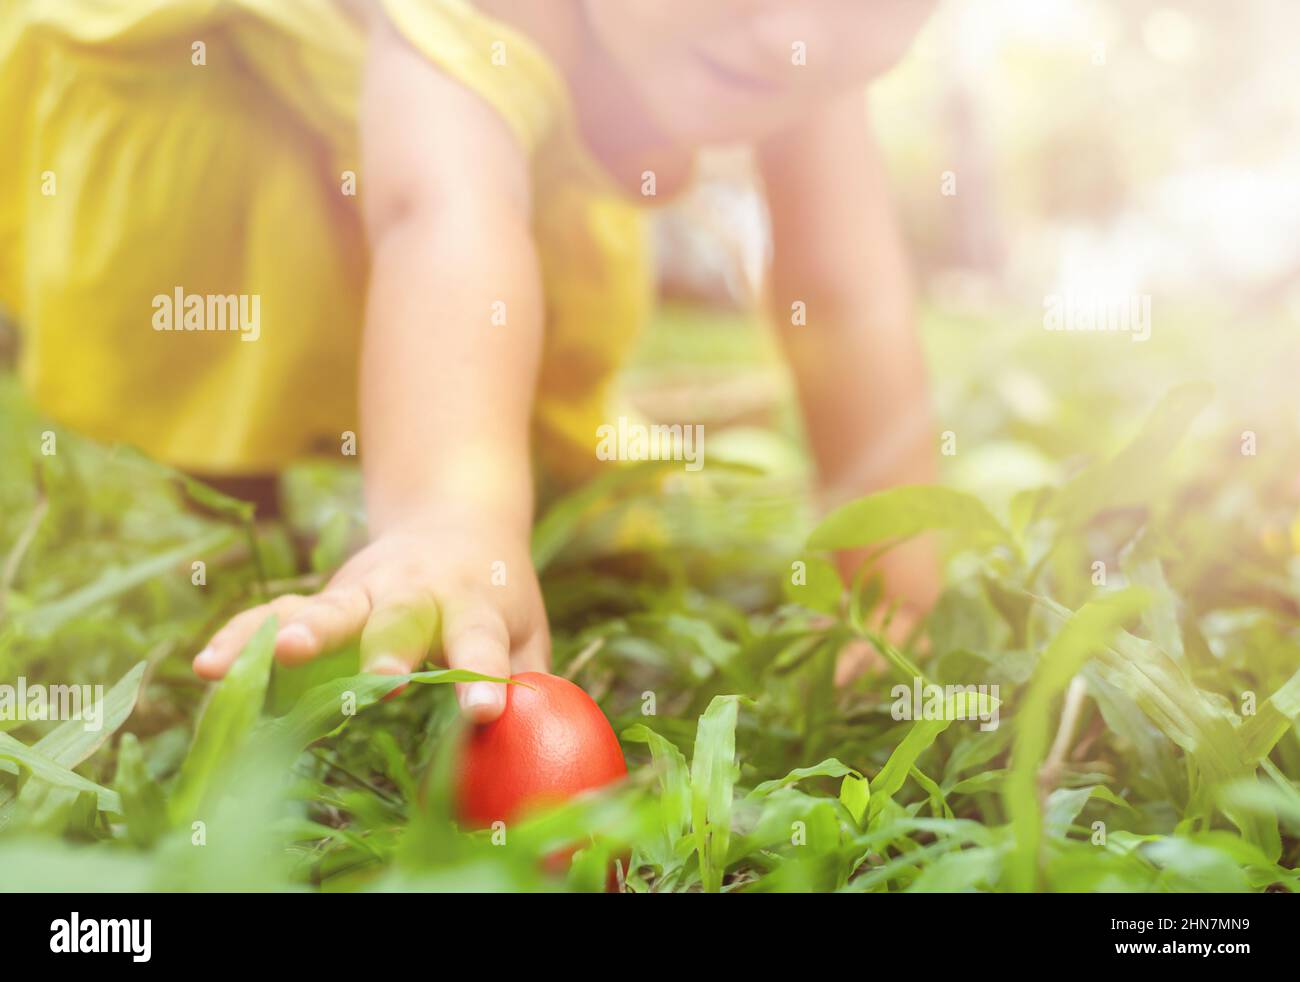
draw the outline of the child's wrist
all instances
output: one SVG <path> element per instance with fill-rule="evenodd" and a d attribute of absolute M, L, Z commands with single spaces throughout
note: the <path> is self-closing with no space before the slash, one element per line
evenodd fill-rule
<path fill-rule="evenodd" d="M 452 530 L 460 534 L 482 533 L 496 539 L 507 537 L 517 538 L 527 545 L 531 535 L 531 510 L 491 502 L 440 501 L 403 507 L 372 508 L 370 522 L 372 538 L 394 534 L 436 536 Z"/>

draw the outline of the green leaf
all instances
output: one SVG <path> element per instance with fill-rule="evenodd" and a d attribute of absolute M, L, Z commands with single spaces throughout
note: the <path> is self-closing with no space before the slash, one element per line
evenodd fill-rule
<path fill-rule="evenodd" d="M 1246 754 L 1251 762 L 1260 761 L 1270 753 L 1279 740 L 1300 721 L 1300 669 L 1259 707 L 1255 715 L 1248 717 L 1242 725 L 1241 734 Z"/>
<path fill-rule="evenodd" d="M 1016 844 L 1005 869 L 1012 889 L 1032 891 L 1038 882 L 1039 848 L 1042 833 L 1041 812 L 1037 794 L 1037 772 L 1047 752 L 1050 735 L 1050 717 L 1053 701 L 1066 687 L 1085 662 L 1099 654 L 1122 624 L 1141 613 L 1147 597 L 1142 591 L 1130 590 L 1107 595 L 1082 607 L 1065 624 L 1044 650 L 1037 670 L 1016 713 L 1016 736 L 1012 751 L 1012 766 L 1002 789 Z"/>
<path fill-rule="evenodd" d="M 1265 769 L 1272 779 L 1272 783 L 1264 783 L 1252 776 L 1223 786 L 1218 789 L 1218 796 L 1225 805 L 1246 812 L 1253 812 L 1260 815 L 1281 817 L 1294 829 L 1300 829 L 1300 791 L 1269 764 Z"/>
<path fill-rule="evenodd" d="M 1149 537 L 1143 536 L 1122 559 L 1121 566 L 1128 585 L 1143 588 L 1151 600 L 1142 613 L 1143 634 L 1176 661 L 1184 661 L 1184 646 L 1178 618 L 1178 598 L 1168 584 L 1160 559 L 1151 553 Z"/>
<path fill-rule="evenodd" d="M 942 718 L 934 719 L 918 718 L 913 722 L 906 735 L 871 781 L 870 792 L 869 821 L 875 820 L 907 779 L 918 759 L 955 720 L 991 719 L 1000 702 L 987 693 L 969 692 L 963 687 L 954 686 L 950 692 L 945 687 Z M 913 713 L 919 716 L 923 711 L 921 707 L 913 706 Z"/>
<path fill-rule="evenodd" d="M 954 818 L 953 812 L 947 802 L 945 794 L 941 787 L 932 779 L 917 767 L 913 766 L 908 773 L 915 780 L 928 795 L 933 813 L 948 818 Z"/>
<path fill-rule="evenodd" d="M 834 550 L 864 547 L 890 540 L 908 538 L 924 531 L 941 530 L 960 532 L 975 540 L 1008 542 L 1011 536 L 976 497 L 946 487 L 917 485 L 897 488 L 879 492 L 840 507 L 821 522 L 808 538 L 808 547 L 817 550 Z"/>
<path fill-rule="evenodd" d="M 661 866 L 670 865 L 680 842 L 691 821 L 691 783 L 690 774 L 683 754 L 673 743 L 643 724 L 636 724 L 622 732 L 623 741 L 648 744 L 660 791 L 659 811 L 665 844 L 658 857 Z"/>
<path fill-rule="evenodd" d="M 1223 850 L 1212 845 L 1182 837 L 1172 836 L 1161 838 L 1144 846 L 1141 853 L 1162 868 L 1161 879 L 1167 888 L 1182 892 L 1210 892 L 1215 893 L 1246 892 L 1250 886 L 1246 875 L 1237 859 Z"/>
<path fill-rule="evenodd" d="M 1194 797 L 1188 817 L 1201 817 L 1214 801 L 1214 789 L 1252 774 L 1257 764 L 1247 746 L 1244 737 L 1253 735 L 1263 743 L 1269 732 L 1241 727 L 1229 709 L 1193 684 L 1183 667 L 1152 643 L 1121 630 L 1115 632 L 1111 641 L 1100 646 L 1096 668 L 1102 679 L 1129 695 L 1156 727 L 1187 754 L 1198 772 L 1205 793 Z M 1281 843 L 1276 820 L 1250 812 L 1239 812 L 1226 803 L 1222 811 L 1254 846 L 1275 859 L 1281 852 Z M 1034 600 L 1058 616 L 1063 616 L 1061 606 L 1042 597 Z M 1285 707 L 1292 694 L 1284 685 L 1279 705 Z"/>
<path fill-rule="evenodd" d="M 931 892 L 954 893 L 988 887 L 997 878 L 1001 863 L 1001 854 L 997 850 L 989 848 L 974 848 L 947 852 L 925 867 L 908 888 L 909 892 L 922 893 Z"/>
<path fill-rule="evenodd" d="M 734 695 L 716 695 L 699 720 L 691 769 L 691 812 L 692 826 L 705 892 L 720 891 L 730 839 L 733 790 L 739 771 L 735 761 L 735 730 L 738 714 L 739 697 Z"/>
<path fill-rule="evenodd" d="M 54 787 L 76 792 L 89 792 L 97 796 L 99 810 L 121 814 L 121 801 L 116 793 L 84 778 L 33 749 L 26 746 L 6 733 L 0 733 L 0 761 L 13 761 L 17 766 L 16 771 L 19 775 L 21 785 L 23 773 Z"/>
<path fill-rule="evenodd" d="M 838 610 L 844 587 L 835 565 L 820 556 L 809 556 L 796 561 L 803 564 L 801 569 L 793 566 L 783 581 L 783 591 L 787 600 L 816 611 L 833 614 Z"/>
<path fill-rule="evenodd" d="M 782 778 L 761 782 L 749 794 L 748 798 L 760 798 L 778 789 L 791 786 L 807 778 L 816 777 L 842 777 L 848 775 L 860 777 L 860 773 L 834 758 L 828 758 L 815 765 L 794 769 Z"/>
<path fill-rule="evenodd" d="M 54 601 L 33 608 L 18 619 L 20 631 L 40 636 L 48 635 L 77 616 L 98 605 L 115 598 L 157 577 L 189 564 L 196 558 L 224 548 L 237 538 L 237 530 L 222 528 L 205 534 L 179 547 L 146 559 L 120 570 L 110 570 L 90 584 Z"/>
<path fill-rule="evenodd" d="M 207 797 L 238 759 L 259 717 L 269 684 L 278 619 L 271 615 L 262 625 L 247 644 L 223 680 L 218 684 L 199 721 L 194 738 L 169 804 L 170 819 L 177 824 L 189 824 Z"/>
<path fill-rule="evenodd" d="M 251 526 L 257 509 L 253 504 L 224 493 L 199 480 L 181 471 L 150 461 L 153 466 L 165 468 L 173 480 L 177 482 L 186 496 L 192 501 L 215 514 L 244 526 Z"/>
<path fill-rule="evenodd" d="M 861 826 L 870 801 L 870 784 L 867 779 L 849 774 L 845 774 L 840 788 L 839 799 L 848 811 L 857 825 Z"/>
<path fill-rule="evenodd" d="M 33 751 L 66 768 L 73 768 L 93 754 L 129 717 L 136 703 L 146 666 L 146 662 L 139 662 L 130 670 L 106 693 L 98 710 L 102 723 L 98 730 L 88 730 L 83 720 L 65 720 L 31 746 Z M 10 817 L 10 809 L 16 794 L 8 787 L 0 787 L 0 829 L 4 828 Z"/>
<path fill-rule="evenodd" d="M 913 722 L 904 738 L 891 754 L 886 763 L 870 782 L 869 819 L 875 819 L 892 799 L 893 795 L 901 788 L 917 759 L 954 720 L 955 713 L 945 713 L 949 718 L 931 720 L 921 719 Z"/>
<path fill-rule="evenodd" d="M 146 668 L 146 662 L 141 661 L 126 673 L 105 695 L 99 711 L 102 716 L 102 725 L 97 731 L 87 731 L 82 721 L 66 720 L 35 743 L 32 748 L 66 767 L 74 767 L 89 757 L 119 729 L 135 708 Z"/>
<path fill-rule="evenodd" d="M 325 652 L 307 662 L 291 666 L 286 666 L 277 662 L 273 664 L 266 709 L 267 714 L 277 717 L 283 716 L 295 707 L 303 697 L 315 687 L 339 678 L 355 675 L 359 672 L 361 661 L 359 640 L 354 640 L 331 651 Z"/>
<path fill-rule="evenodd" d="M 130 841 L 142 848 L 151 847 L 166 831 L 168 818 L 165 796 L 160 786 L 148 773 L 140 744 L 134 734 L 126 733 L 119 742 L 117 768 L 114 785 L 122 801 L 122 809 Z"/>
<path fill-rule="evenodd" d="M 1048 795 L 1044 811 L 1044 826 L 1055 834 L 1063 836 L 1091 798 L 1097 798 L 1121 807 L 1134 814 L 1136 813 L 1131 804 L 1118 796 L 1103 785 L 1089 785 L 1076 788 L 1058 788 Z"/>
<path fill-rule="evenodd" d="M 1190 382 L 1171 389 L 1152 411 L 1137 436 L 1115 456 L 1085 469 L 1062 488 L 1048 506 L 1048 513 L 1079 525 L 1103 510 L 1149 503 L 1166 480 L 1168 459 L 1195 418 L 1210 401 L 1214 389 L 1206 382 Z"/>
<path fill-rule="evenodd" d="M 283 740 L 285 744 L 298 749 L 335 732 L 358 713 L 377 704 L 386 696 L 407 683 L 432 684 L 483 681 L 517 684 L 509 680 L 464 670 L 434 670 L 425 672 L 402 675 L 382 675 L 365 673 L 334 679 L 310 689 L 286 715 L 266 722 L 259 730 L 259 736 Z"/>

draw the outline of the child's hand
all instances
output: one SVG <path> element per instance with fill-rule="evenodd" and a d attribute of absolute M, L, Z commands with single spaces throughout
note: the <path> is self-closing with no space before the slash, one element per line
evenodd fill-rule
<path fill-rule="evenodd" d="M 884 598 L 872 620 L 872 627 L 883 632 L 884 640 L 897 647 L 903 647 L 938 599 L 942 584 L 940 564 L 933 536 L 922 536 L 896 546 L 878 560 L 875 567 L 883 577 Z M 846 685 L 864 673 L 879 674 L 888 668 L 885 659 L 870 643 L 860 640 L 847 644 L 837 658 L 835 681 L 837 685 Z M 836 557 L 844 582 L 851 583 L 861 563 L 871 552 L 865 549 L 841 552 Z M 920 637 L 914 654 L 928 655 L 928 638 Z M 882 623 L 887 612 L 890 616 L 887 624 Z"/>
<path fill-rule="evenodd" d="M 517 533 L 448 522 L 394 528 L 360 551 L 338 571 L 324 591 L 314 596 L 286 595 L 237 615 L 228 622 L 193 661 L 194 672 L 207 679 L 222 678 L 268 615 L 276 614 L 281 625 L 275 640 L 275 657 L 284 665 L 299 664 L 360 637 L 363 670 L 380 674 L 404 674 L 415 670 L 433 652 L 450 667 L 501 677 L 524 671 L 546 671 L 550 661 L 549 633 L 543 602 L 527 546 Z M 500 716 L 505 704 L 504 684 L 478 682 L 456 685 L 463 713 L 478 723 Z"/>

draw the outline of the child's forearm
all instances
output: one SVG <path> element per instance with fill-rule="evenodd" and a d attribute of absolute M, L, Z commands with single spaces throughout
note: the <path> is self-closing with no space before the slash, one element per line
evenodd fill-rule
<path fill-rule="evenodd" d="M 362 164 L 368 183 L 363 202 L 371 255 L 371 274 L 362 354 L 361 393 L 361 449 L 372 533 L 423 523 L 482 529 L 485 523 L 526 541 L 533 509 L 529 430 L 542 333 L 542 305 L 538 266 L 531 234 L 530 178 L 527 158 L 502 119 L 481 99 L 431 66 L 380 18 L 376 27 L 362 95 Z M 456 141 L 445 141 L 434 119 L 456 119 L 460 125 Z"/>
<path fill-rule="evenodd" d="M 934 476 L 932 420 L 924 361 L 915 328 L 911 280 L 892 212 L 884 168 L 868 128 L 864 100 L 855 95 L 763 148 L 761 158 L 767 183 L 775 247 L 771 288 L 781 340 L 797 383 L 809 437 L 823 487 L 829 497 L 847 498 L 893 484 L 930 482 Z M 805 317 L 792 319 L 791 308 L 799 302 Z"/>
<path fill-rule="evenodd" d="M 828 508 L 888 486 L 935 481 L 933 421 L 921 345 L 915 329 L 911 283 L 900 236 L 893 220 L 884 168 L 869 131 L 862 99 L 854 95 L 762 148 L 761 157 L 771 210 L 775 248 L 772 291 L 782 343 L 797 383 L 812 451 L 817 465 L 823 506 Z M 917 611 L 933 602 L 939 583 L 932 541 L 922 538 L 892 551 L 882 560 L 889 594 Z M 860 551 L 839 556 L 843 571 L 852 573 L 864 557 Z M 806 317 L 792 324 L 791 307 L 800 302 Z"/>
<path fill-rule="evenodd" d="M 821 329 L 826 333 L 813 337 L 786 337 L 785 347 L 794 369 L 803 413 L 826 506 L 832 506 L 874 490 L 902 484 L 930 483 L 935 477 L 932 413 L 916 334 L 886 321 L 872 320 L 868 308 L 858 315 L 848 310 L 828 316 L 836 322 Z M 808 302 L 825 310 L 845 298 L 812 297 Z"/>
<path fill-rule="evenodd" d="M 542 330 L 537 269 L 527 228 L 515 218 L 476 206 L 474 214 L 429 216 L 413 213 L 389 225 L 375 244 L 363 354 L 361 410 L 366 496 L 373 532 L 413 521 L 490 522 L 527 536 L 532 507 L 529 425 Z"/>

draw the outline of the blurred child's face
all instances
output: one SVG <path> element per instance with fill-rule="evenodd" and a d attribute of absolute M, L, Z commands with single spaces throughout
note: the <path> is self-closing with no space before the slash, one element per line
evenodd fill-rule
<path fill-rule="evenodd" d="M 635 85 L 661 126 L 682 143 L 692 144 L 761 138 L 790 124 L 830 96 L 866 81 L 896 62 L 931 10 L 935 0 L 586 0 L 587 15 L 597 38 Z"/>

